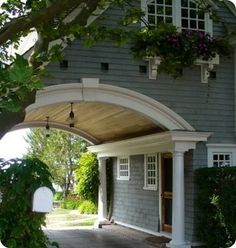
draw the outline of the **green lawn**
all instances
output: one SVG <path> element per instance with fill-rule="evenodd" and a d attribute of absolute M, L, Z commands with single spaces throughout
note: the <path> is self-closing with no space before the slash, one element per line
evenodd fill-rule
<path fill-rule="evenodd" d="M 77 211 L 75 210 L 70 210 L 58 208 L 57 208 L 47 215 L 46 222 L 47 225 L 46 226 L 48 229 L 53 228 L 73 227 L 88 226 L 93 226 L 95 221 L 97 217 L 97 215 L 93 215 L 81 214 Z"/>

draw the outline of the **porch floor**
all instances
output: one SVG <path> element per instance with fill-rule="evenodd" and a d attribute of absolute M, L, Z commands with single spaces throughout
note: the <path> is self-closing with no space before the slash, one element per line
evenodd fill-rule
<path fill-rule="evenodd" d="M 118 225 L 106 225 L 99 229 L 90 228 L 68 229 L 49 229 L 45 230 L 46 234 L 47 234 L 51 241 L 57 241 L 61 248 L 151 248 L 155 247 L 164 248 L 165 246 L 163 242 L 168 242 L 168 239 L 161 237 L 159 238 L 146 233 L 141 232 L 128 228 Z"/>

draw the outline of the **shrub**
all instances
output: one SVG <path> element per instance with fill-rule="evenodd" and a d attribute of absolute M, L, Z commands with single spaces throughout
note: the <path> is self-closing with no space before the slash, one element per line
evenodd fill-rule
<path fill-rule="evenodd" d="M 66 199 L 62 202 L 61 207 L 65 209 L 68 209 L 73 210 L 78 208 L 81 201 L 77 194 L 69 194 Z"/>
<path fill-rule="evenodd" d="M 96 214 L 97 212 L 97 207 L 93 202 L 88 200 L 84 200 L 80 205 L 78 208 L 79 212 L 82 214 Z"/>
<path fill-rule="evenodd" d="M 42 229 L 42 225 L 45 225 L 45 214 L 34 212 L 32 212 L 32 198 L 36 189 L 42 186 L 46 186 L 52 189 L 51 176 L 47 166 L 38 159 L 17 159 L 4 162 L 0 160 L 0 190 L 2 194 L 2 200 L 0 206 L 0 239 L 4 245 L 10 248 L 17 248 L 21 247 L 28 248 L 46 248 L 49 241 Z"/>
<path fill-rule="evenodd" d="M 96 155 L 88 152 L 83 154 L 79 160 L 79 169 L 75 171 L 76 179 L 76 191 L 83 199 L 93 201 L 91 202 L 97 203 L 98 192 L 99 180 L 98 163 L 96 157 Z"/>
<path fill-rule="evenodd" d="M 199 188 L 199 191 L 197 197 L 197 205 L 199 209 L 197 218 L 198 222 L 197 223 L 198 227 L 197 228 L 198 234 L 200 239 L 206 243 L 208 248 L 223 248 L 230 247 L 234 242 L 236 238 L 236 186 L 236 167 L 222 167 L 220 168 L 203 168 L 196 171 L 195 175 L 196 183 Z"/>

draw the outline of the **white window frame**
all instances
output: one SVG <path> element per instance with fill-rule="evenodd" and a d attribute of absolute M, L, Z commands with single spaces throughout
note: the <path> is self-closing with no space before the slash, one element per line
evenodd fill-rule
<path fill-rule="evenodd" d="M 172 13 L 173 25 L 175 25 L 179 31 L 180 29 L 181 31 L 182 27 L 181 4 L 181 0 L 172 0 Z M 209 35 L 213 35 L 213 23 L 211 18 L 210 20 L 210 16 L 209 13 L 205 13 L 205 32 L 211 34 Z M 147 2 L 149 2 L 152 0 L 141 0 L 141 10 L 145 13 L 146 13 L 145 17 L 144 17 L 146 22 L 148 22 L 147 13 Z M 144 26 L 143 22 L 141 25 Z"/>
<path fill-rule="evenodd" d="M 129 180 L 130 178 L 130 160 L 129 156 L 121 156 L 117 158 L 117 180 Z M 122 176 L 121 173 L 121 165 L 127 165 L 127 170 L 126 170 L 128 175 L 126 176 Z M 122 164 L 121 161 L 123 159 L 127 159 L 128 163 L 127 161 L 127 164 Z"/>
<path fill-rule="evenodd" d="M 231 161 L 230 166 L 236 166 L 236 145 L 234 144 L 207 144 L 208 152 L 208 167 L 214 167 L 214 160 L 213 158 L 214 154 L 224 154 L 222 155 L 228 154 L 230 155 L 230 159 Z"/>
<path fill-rule="evenodd" d="M 155 153 L 151 153 L 153 154 L 145 154 L 144 157 L 144 185 L 143 189 L 146 190 L 157 190 L 158 186 L 158 171 L 159 173 L 158 169 L 159 159 L 159 154 Z M 155 184 L 148 184 L 148 157 L 155 157 Z"/>

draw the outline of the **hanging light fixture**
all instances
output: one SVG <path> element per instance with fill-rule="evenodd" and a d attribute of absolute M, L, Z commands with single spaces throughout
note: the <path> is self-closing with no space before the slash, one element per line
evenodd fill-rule
<path fill-rule="evenodd" d="M 47 138 L 50 137 L 50 131 L 49 120 L 49 116 L 47 116 L 46 119 L 45 134 L 45 135 Z"/>
<path fill-rule="evenodd" d="M 70 105 L 71 109 L 70 107 L 70 111 L 67 121 L 69 123 L 69 127 L 72 127 L 70 128 L 74 127 L 75 121 L 76 123 L 75 115 L 73 111 L 73 102 L 71 102 Z"/>

